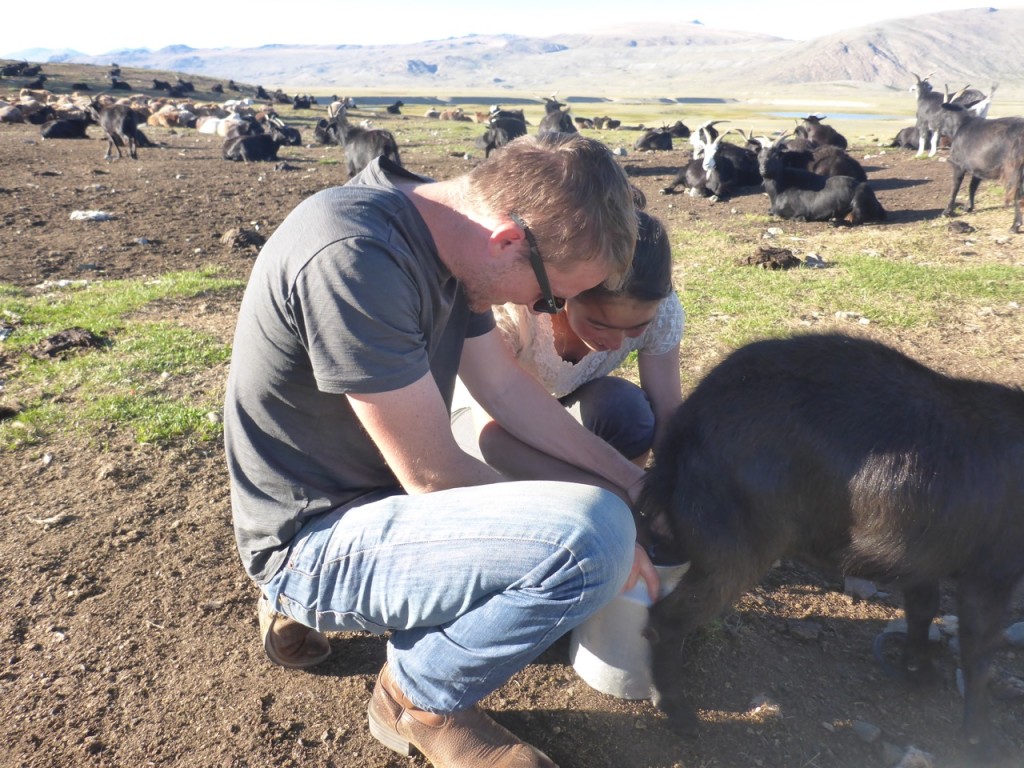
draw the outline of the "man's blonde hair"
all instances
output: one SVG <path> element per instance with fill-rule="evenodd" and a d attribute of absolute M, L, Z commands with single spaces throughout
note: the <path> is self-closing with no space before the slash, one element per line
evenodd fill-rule
<path fill-rule="evenodd" d="M 605 144 L 578 134 L 551 133 L 541 136 L 527 135 L 510 142 L 469 173 L 469 186 L 476 198 L 495 214 L 517 213 L 533 232 L 546 264 L 563 265 L 576 261 L 599 260 L 608 264 L 610 274 L 606 284 L 615 288 L 629 269 L 637 240 L 638 226 L 633 191 L 626 175 Z"/>

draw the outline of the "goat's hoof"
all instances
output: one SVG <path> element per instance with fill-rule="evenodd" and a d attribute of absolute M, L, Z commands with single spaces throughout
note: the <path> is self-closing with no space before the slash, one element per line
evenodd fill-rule
<path fill-rule="evenodd" d="M 905 680 L 909 677 L 906 668 L 901 664 L 897 664 L 888 656 L 889 646 L 893 641 L 901 640 L 900 651 L 902 655 L 902 647 L 906 641 L 906 633 L 901 631 L 885 631 L 878 634 L 873 643 L 873 655 L 885 675 L 891 678 Z"/>

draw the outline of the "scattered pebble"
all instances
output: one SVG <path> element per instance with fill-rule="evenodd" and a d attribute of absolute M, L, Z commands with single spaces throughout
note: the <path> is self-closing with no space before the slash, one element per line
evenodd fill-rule
<path fill-rule="evenodd" d="M 816 622 L 800 620 L 788 620 L 786 624 L 787 630 L 791 635 L 803 640 L 816 640 L 822 632 L 822 626 Z"/>
<path fill-rule="evenodd" d="M 113 219 L 113 215 L 107 212 L 99 210 L 74 210 L 70 215 L 70 219 L 77 221 L 105 221 Z"/>
<path fill-rule="evenodd" d="M 1019 648 L 1024 648 L 1024 622 L 1019 622 L 1012 625 L 1005 630 L 1004 635 L 1006 640 L 1011 646 Z"/>
<path fill-rule="evenodd" d="M 915 747 L 908 747 L 900 762 L 893 768 L 935 768 L 934 756 Z"/>
<path fill-rule="evenodd" d="M 848 595 L 862 599 L 867 599 L 872 597 L 877 594 L 878 590 L 874 582 L 869 580 L 856 577 L 846 577 L 844 581 L 844 593 Z"/>
<path fill-rule="evenodd" d="M 858 720 L 853 722 L 852 729 L 859 738 L 866 743 L 874 743 L 881 735 L 881 729 L 877 726 L 871 723 Z"/>

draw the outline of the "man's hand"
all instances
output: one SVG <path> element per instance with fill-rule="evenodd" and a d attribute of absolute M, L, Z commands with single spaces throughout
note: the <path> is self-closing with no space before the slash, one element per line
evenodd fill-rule
<path fill-rule="evenodd" d="M 643 547 L 637 543 L 635 546 L 633 566 L 622 591 L 626 592 L 633 588 L 641 578 L 646 583 L 648 595 L 652 604 L 658 600 L 660 587 L 660 580 L 656 569 Z"/>

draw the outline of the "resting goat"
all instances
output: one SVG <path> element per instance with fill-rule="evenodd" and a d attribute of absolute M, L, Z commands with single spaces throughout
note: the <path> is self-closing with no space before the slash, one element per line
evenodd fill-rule
<path fill-rule="evenodd" d="M 773 145 L 764 147 L 759 156 L 759 164 L 765 190 L 771 200 L 770 213 L 785 219 L 808 221 L 837 221 L 847 219 L 853 224 L 886 219 L 886 213 L 868 184 L 847 176 L 824 177 L 803 170 L 786 167 L 781 139 Z"/>
<path fill-rule="evenodd" d="M 827 116 L 819 114 L 813 114 L 805 117 L 803 123 L 795 128 L 795 134 L 800 137 L 805 138 L 820 146 L 829 145 L 845 150 L 848 145 L 847 139 L 834 128 L 821 122 Z"/>
<path fill-rule="evenodd" d="M 48 121 L 41 126 L 40 133 L 42 139 L 72 139 L 87 138 L 86 129 L 91 120 L 90 116 L 86 115 L 80 118 L 60 118 Z"/>
<path fill-rule="evenodd" d="M 671 133 L 668 128 L 662 127 L 663 128 L 651 129 L 646 130 L 634 143 L 634 150 L 639 151 L 673 150 L 673 138 Z"/>
<path fill-rule="evenodd" d="M 556 132 L 565 133 L 574 133 L 578 132 L 567 105 L 557 101 L 554 97 L 544 97 L 545 103 L 545 115 L 538 126 L 538 135 Z"/>
<path fill-rule="evenodd" d="M 1005 203 L 1009 205 L 1011 198 L 1014 205 L 1014 218 L 1010 232 L 1019 233 L 1022 224 L 1021 197 L 1024 192 L 1024 117 L 989 119 L 978 117 L 970 110 L 952 103 L 944 105 L 943 112 L 944 127 L 953 134 L 948 161 L 953 170 L 951 197 L 942 215 L 953 216 L 956 198 L 965 175 L 970 173 L 967 213 L 973 211 L 975 194 L 981 180 L 999 180 L 1005 188 Z"/>
<path fill-rule="evenodd" d="M 386 111 L 390 114 L 397 115 L 401 114 L 400 108 L 406 105 L 401 100 L 397 100 L 397 101 L 390 105 L 386 107 Z"/>
<path fill-rule="evenodd" d="M 701 144 L 701 153 L 699 157 L 695 155 L 680 171 L 668 186 L 660 190 L 661 194 L 673 194 L 677 186 L 681 185 L 688 189 L 690 196 L 712 197 L 716 200 L 726 199 L 730 195 L 733 188 L 738 185 L 738 173 L 735 164 L 729 154 L 720 150 L 729 144 L 723 142 L 723 138 L 728 132 L 711 141 L 707 132 Z M 703 126 L 700 131 L 706 130 Z"/>
<path fill-rule="evenodd" d="M 85 110 L 104 132 L 108 140 L 108 146 L 103 159 L 113 160 L 113 150 L 117 150 L 117 160 L 122 158 L 122 147 L 126 148 L 130 158 L 137 159 L 137 148 L 154 146 L 140 130 L 138 114 L 127 104 L 115 104 L 103 107 L 97 99 L 93 99 Z"/>

